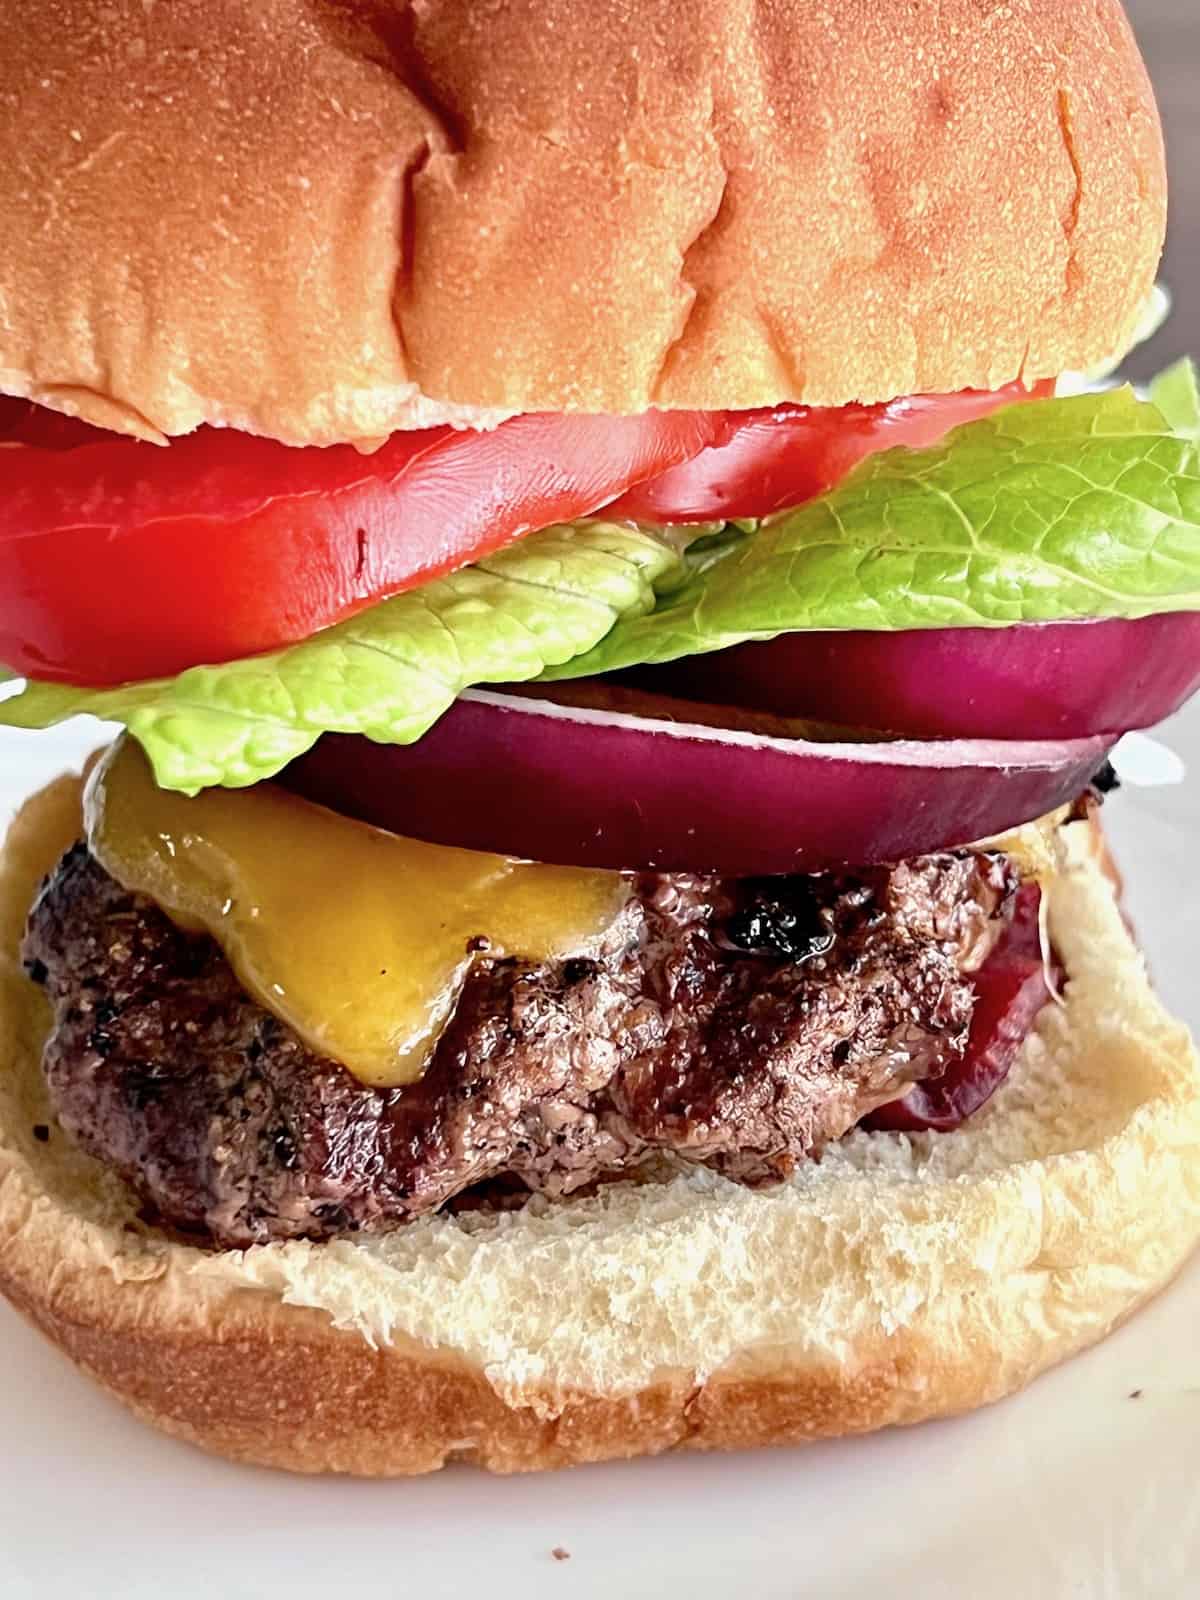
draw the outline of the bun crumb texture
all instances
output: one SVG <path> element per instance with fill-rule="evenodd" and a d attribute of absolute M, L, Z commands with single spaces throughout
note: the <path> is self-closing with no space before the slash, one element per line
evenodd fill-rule
<path fill-rule="evenodd" d="M 226 1456 L 300 1471 L 392 1475 L 426 1472 L 456 1458 L 508 1472 L 663 1451 L 790 1443 L 943 1416 L 997 1400 L 1101 1337 L 1170 1279 L 1200 1236 L 1200 1067 L 1186 1030 L 1163 1012 L 1121 918 L 1100 833 L 1086 822 L 1065 829 L 1066 859 L 1049 892 L 1052 935 L 1068 966 L 1065 1005 L 1047 1007 L 1010 1080 L 987 1107 L 952 1135 L 852 1134 L 778 1188 L 750 1191 L 702 1170 L 643 1185 L 625 1181 L 567 1203 L 534 1199 L 520 1212 L 433 1217 L 382 1238 L 210 1254 L 145 1228 L 124 1185 L 67 1142 L 54 1124 L 37 1062 L 49 1016 L 17 963 L 17 940 L 37 883 L 79 831 L 79 782 L 65 778 L 17 819 L 0 866 L 0 1288 L 83 1369 L 152 1424 Z"/>

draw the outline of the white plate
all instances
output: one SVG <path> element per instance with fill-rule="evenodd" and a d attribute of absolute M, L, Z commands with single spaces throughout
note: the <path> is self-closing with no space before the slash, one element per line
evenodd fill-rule
<path fill-rule="evenodd" d="M 304 1480 L 227 1466 L 141 1428 L 0 1305 L 0 1595 L 5 1600 L 201 1600 L 273 1595 L 292 1600 L 392 1600 L 401 1596 L 597 1600 L 684 1594 L 691 1600 L 906 1596 L 1012 1600 L 1040 1597 L 1184 1597 L 1200 1585 L 1200 1262 L 1172 1290 L 1100 1348 L 1038 1382 L 1025 1395 L 964 1419 L 858 1440 L 755 1455 L 668 1458 L 503 1481 L 459 1467 L 427 1480 L 381 1484 Z M 1110 829 L 1129 879 L 1129 902 L 1163 993 L 1178 1010 L 1200 1024 L 1200 822 L 1200 702 L 1163 734 L 1193 767 L 1192 788 L 1126 789 L 1108 807 Z M 0 822 L 24 792 L 96 742 L 87 729 L 53 737 L 0 736 Z"/>

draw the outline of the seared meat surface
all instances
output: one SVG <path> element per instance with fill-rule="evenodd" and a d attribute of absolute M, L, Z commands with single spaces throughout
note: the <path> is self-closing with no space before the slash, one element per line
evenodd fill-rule
<path fill-rule="evenodd" d="M 24 960 L 56 1008 L 44 1066 L 61 1123 L 84 1147 L 120 1171 L 159 1219 L 228 1247 L 394 1226 L 496 1178 L 553 1194 L 567 1193 L 667 1152 L 754 1183 L 778 1178 L 915 1081 L 936 1076 L 963 1053 L 974 999 L 968 975 L 984 961 L 1010 914 L 1017 874 L 1003 855 L 942 854 L 857 874 L 737 882 L 684 874 L 632 878 L 630 903 L 600 952 L 550 965 L 479 957 L 422 1080 L 404 1089 L 376 1091 L 309 1050 L 290 1029 L 246 995 L 215 942 L 179 931 L 151 902 L 123 890 L 79 845 L 65 857 L 30 915 Z"/>

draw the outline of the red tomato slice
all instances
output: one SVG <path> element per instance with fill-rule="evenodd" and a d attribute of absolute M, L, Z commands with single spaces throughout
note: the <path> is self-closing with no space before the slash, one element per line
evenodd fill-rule
<path fill-rule="evenodd" d="M 482 558 L 532 530 L 593 511 L 638 482 L 695 454 L 718 435 L 719 415 L 651 412 L 630 418 L 521 415 L 484 434 L 443 428 L 395 434 L 372 456 L 348 446 L 296 449 L 256 436 L 205 428 L 162 448 L 107 434 L 11 401 L 0 413 L 0 518 L 0 663 L 20 673 L 79 684 L 106 685 L 175 673 L 187 666 L 239 658 L 303 639 L 385 597 Z"/>
<path fill-rule="evenodd" d="M 1019 384 L 994 393 L 912 398 L 881 406 L 822 410 L 792 406 L 740 413 L 650 412 L 634 418 L 524 414 L 485 434 L 442 428 L 394 435 L 372 456 L 348 446 L 299 449 L 238 432 L 205 428 L 160 448 L 117 437 L 24 402 L 0 400 L 0 448 L 0 463 L 0 663 L 20 673 L 77 684 L 106 685 L 172 674 L 188 666 L 240 658 L 297 641 L 380 600 L 490 554 L 532 530 L 605 507 L 607 514 L 665 522 L 758 516 L 825 492 L 866 455 L 894 444 L 925 446 L 958 424 L 1029 395 Z"/>
<path fill-rule="evenodd" d="M 688 522 L 764 516 L 828 492 L 868 455 L 898 445 L 919 448 L 937 443 L 951 428 L 977 419 L 1003 406 L 1054 393 L 1052 380 L 1027 389 L 1019 381 L 995 392 L 966 391 L 950 396 L 919 395 L 882 405 L 821 409 L 792 405 L 726 415 L 725 434 L 690 460 L 636 486 L 608 509 L 614 514 L 655 522 Z"/>
<path fill-rule="evenodd" d="M 83 444 L 112 441 L 113 435 L 80 419 L 56 412 L 30 401 L 0 395 L 0 443 L 16 442 L 52 450 L 71 449 Z"/>

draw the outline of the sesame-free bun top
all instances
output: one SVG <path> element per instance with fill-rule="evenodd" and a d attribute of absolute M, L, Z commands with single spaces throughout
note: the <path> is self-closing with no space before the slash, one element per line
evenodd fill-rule
<path fill-rule="evenodd" d="M 485 422 L 521 409 L 636 412 L 649 407 L 746 408 L 788 399 L 826 406 L 1046 378 L 1112 354 L 1129 336 L 1154 275 L 1164 229 L 1165 183 L 1159 123 L 1143 66 L 1118 0 L 506 0 L 46 0 L 12 9 L 0 54 L 0 389 L 158 439 L 215 421 L 298 443 L 361 439 L 435 421 Z"/>

